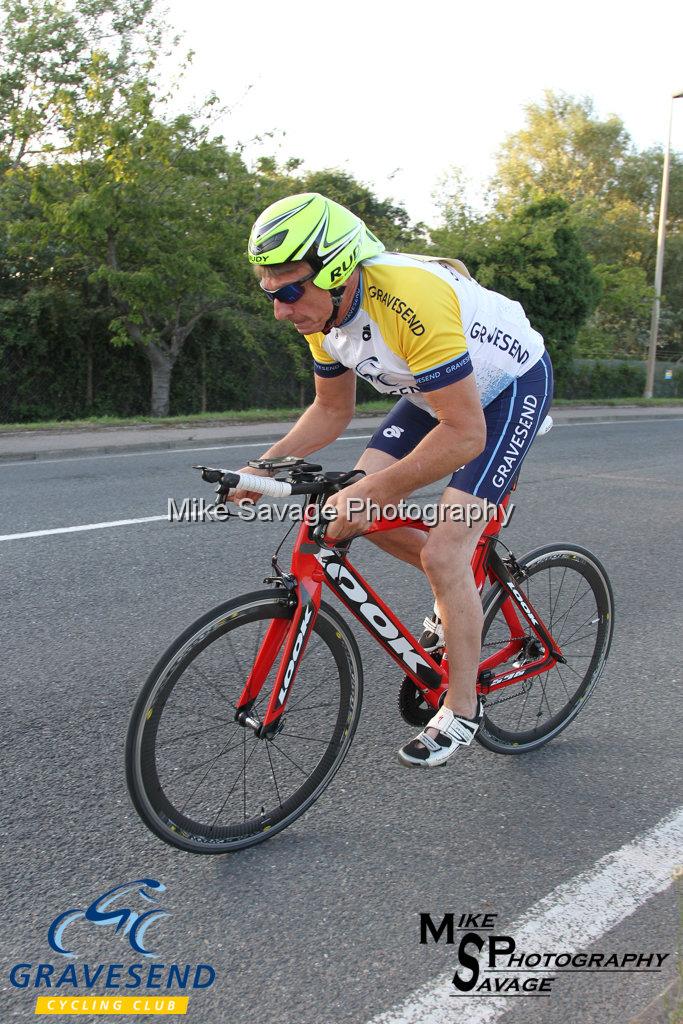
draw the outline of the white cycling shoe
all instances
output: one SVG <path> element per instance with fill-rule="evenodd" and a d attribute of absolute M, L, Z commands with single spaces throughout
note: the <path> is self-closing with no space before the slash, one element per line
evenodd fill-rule
<path fill-rule="evenodd" d="M 478 697 L 475 717 L 471 719 L 456 714 L 446 707 L 442 707 L 428 723 L 420 734 L 399 750 L 398 757 L 402 764 L 412 767 L 430 767 L 442 765 L 462 746 L 468 746 L 473 742 L 483 719 L 483 705 Z M 435 738 L 427 733 L 429 728 L 437 730 Z"/>

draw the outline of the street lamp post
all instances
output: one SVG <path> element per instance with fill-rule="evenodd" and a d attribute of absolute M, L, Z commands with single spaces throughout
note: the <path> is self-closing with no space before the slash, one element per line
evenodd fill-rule
<path fill-rule="evenodd" d="M 657 244 L 657 249 L 654 286 L 655 292 L 652 310 L 646 378 L 644 398 L 653 398 L 654 379 L 656 359 L 656 351 L 662 286 L 664 255 L 666 222 L 668 199 L 671 138 L 673 111 L 673 100 L 683 97 L 683 91 L 672 95 L 670 105 L 669 127 L 668 138 L 664 158 Z"/>

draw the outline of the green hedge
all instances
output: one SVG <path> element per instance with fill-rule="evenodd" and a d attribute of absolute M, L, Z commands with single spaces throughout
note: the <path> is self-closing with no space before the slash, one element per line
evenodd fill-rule
<path fill-rule="evenodd" d="M 645 364 L 635 360 L 627 361 L 608 360 L 602 361 L 577 360 L 555 376 L 555 397 L 565 399 L 591 399 L 633 397 L 642 396 L 645 387 L 646 375 Z M 670 381 L 664 380 L 664 367 L 659 362 L 656 368 L 654 393 L 655 397 L 677 397 L 683 395 L 683 367 L 672 365 L 673 377 Z"/>
<path fill-rule="evenodd" d="M 93 402 L 87 403 L 86 390 L 88 358 L 86 344 L 70 344 L 56 335 L 43 337 L 39 361 L 30 346 L 6 346 L 0 353 L 0 419 L 4 422 L 30 422 L 54 419 L 74 419 L 105 415 L 120 416 L 148 415 L 149 407 L 150 373 L 146 358 L 133 348 L 113 348 L 103 331 L 87 340 L 91 347 Z M 294 374 L 290 354 L 279 337 L 262 337 L 256 348 L 238 323 L 191 336 L 175 368 L 171 391 L 171 415 L 185 415 L 201 411 L 203 392 L 207 410 L 290 407 L 310 402 L 314 392 L 312 375 L 301 384 Z M 566 367 L 555 368 L 555 397 L 566 399 L 602 399 L 640 396 L 644 391 L 646 366 L 638 361 L 600 361 L 578 360 Z M 655 381 L 655 397 L 683 397 L 683 367 L 672 364 L 673 380 L 664 381 L 664 364 L 658 363 Z M 379 397 L 367 382 L 358 380 L 358 401 L 368 401 Z"/>

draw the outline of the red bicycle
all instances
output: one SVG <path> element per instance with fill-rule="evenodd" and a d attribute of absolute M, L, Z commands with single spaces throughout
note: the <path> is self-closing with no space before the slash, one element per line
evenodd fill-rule
<path fill-rule="evenodd" d="M 233 488 L 255 490 L 274 497 L 304 496 L 304 510 L 288 572 L 281 567 L 275 552 L 270 587 L 225 602 L 198 619 L 172 644 L 153 669 L 135 704 L 128 732 L 126 750 L 127 781 L 133 803 L 148 828 L 167 843 L 191 853 L 218 854 L 244 849 L 270 838 L 299 818 L 327 788 L 348 753 L 362 708 L 363 668 L 358 645 L 345 619 L 322 598 L 323 585 L 328 587 L 401 668 L 399 710 L 409 724 L 422 727 L 436 711 L 448 687 L 448 659 L 426 651 L 347 558 L 351 540 L 332 548 L 324 544 L 324 525 L 313 525 L 328 496 L 358 479 L 357 472 L 328 472 L 299 458 L 249 463 L 285 475 L 275 479 L 200 466 L 204 480 L 215 483 L 221 499 Z M 559 734 L 578 714 L 600 676 L 609 653 L 614 623 L 612 588 L 602 564 L 587 550 L 572 544 L 550 544 L 517 559 L 499 539 L 500 523 L 497 517 L 487 525 L 473 557 L 473 575 L 483 596 L 484 620 L 478 688 L 485 706 L 485 719 L 476 737 L 483 746 L 498 753 L 517 754 L 534 750 Z M 431 528 L 419 519 L 375 520 L 367 534 L 408 526 L 425 531 Z"/>

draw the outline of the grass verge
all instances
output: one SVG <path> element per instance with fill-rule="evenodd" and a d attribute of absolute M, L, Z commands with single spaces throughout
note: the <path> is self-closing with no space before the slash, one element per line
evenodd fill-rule
<path fill-rule="evenodd" d="M 207 426 L 233 423 L 268 422 L 298 418 L 302 411 L 301 407 L 282 407 L 273 409 L 255 408 L 246 410 L 204 413 L 181 416 L 157 417 L 145 416 L 123 417 L 106 416 L 72 420 L 54 420 L 23 423 L 0 423 L 0 432 L 51 430 L 82 430 L 104 428 L 146 427 L 172 426 L 179 427 L 197 425 Z M 555 399 L 553 407 L 628 406 L 658 407 L 663 406 L 683 406 L 683 399 L 663 398 L 645 399 L 641 397 L 613 399 L 585 399 L 575 400 Z M 395 402 L 379 400 L 357 404 L 355 415 L 360 416 L 379 415 L 390 410 Z"/>

